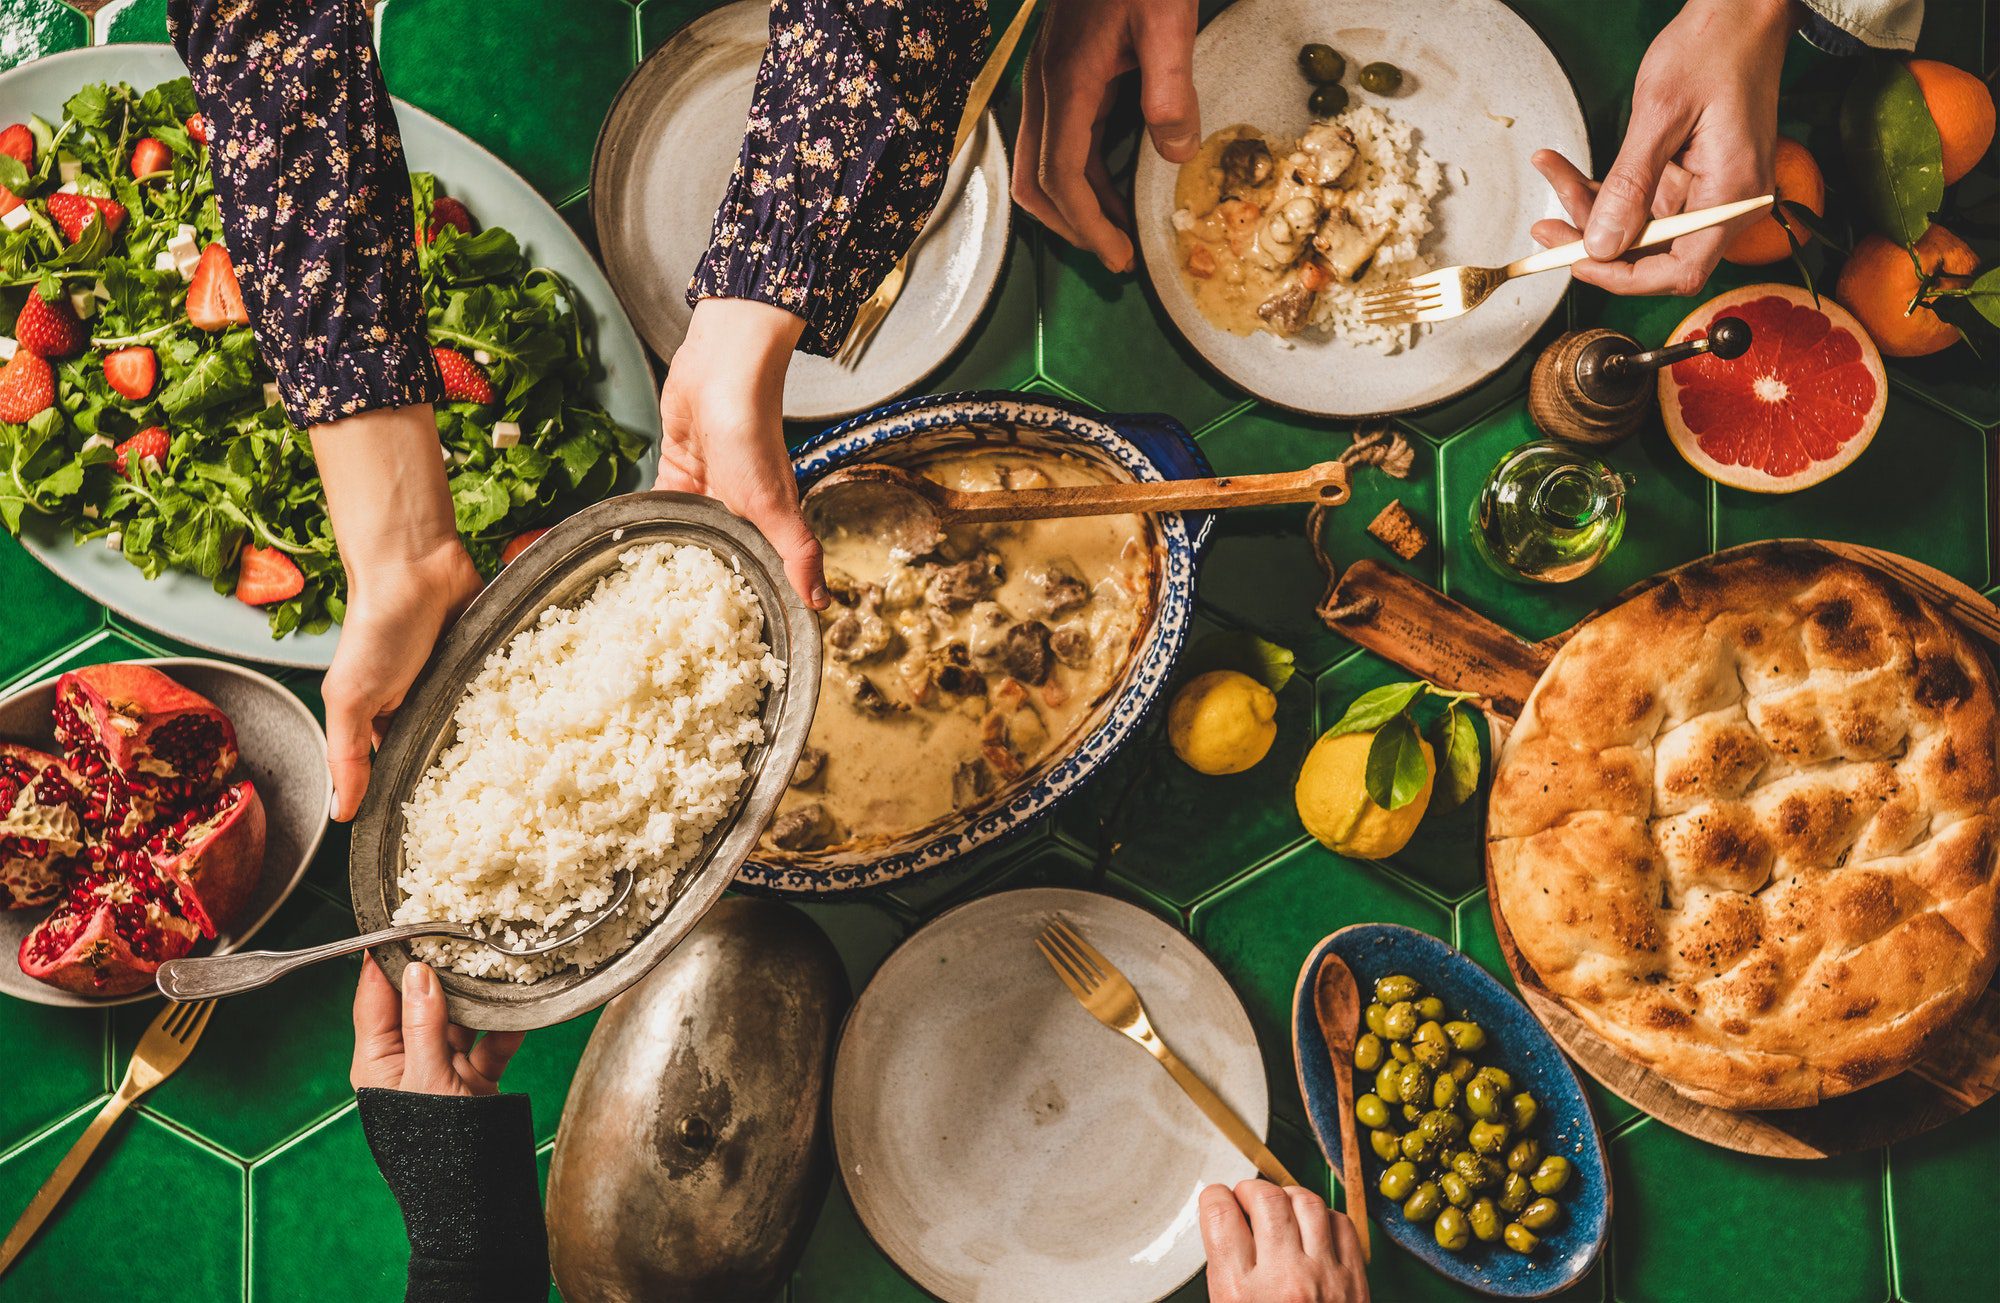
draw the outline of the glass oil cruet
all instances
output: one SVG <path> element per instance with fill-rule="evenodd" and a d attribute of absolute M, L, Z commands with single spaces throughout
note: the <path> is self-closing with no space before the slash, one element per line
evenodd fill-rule
<path fill-rule="evenodd" d="M 1525 444 L 1506 454 L 1492 470 L 1473 505 L 1470 524 L 1481 557 L 1506 577 L 1540 583 L 1558 583 L 1576 579 L 1592 570 L 1618 545 L 1626 524 L 1625 500 L 1632 479 L 1570 446 L 1549 439 Z"/>

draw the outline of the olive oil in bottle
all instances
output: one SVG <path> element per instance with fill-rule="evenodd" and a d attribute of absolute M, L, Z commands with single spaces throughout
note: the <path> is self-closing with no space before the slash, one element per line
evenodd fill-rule
<path fill-rule="evenodd" d="M 1576 579 L 1596 567 L 1620 541 L 1625 527 L 1625 496 L 1631 480 L 1571 447 L 1551 441 L 1536 441 L 1515 448 L 1498 462 L 1472 506 L 1471 525 L 1479 552 L 1498 572 L 1510 578 L 1541 583 L 1558 583 Z"/>

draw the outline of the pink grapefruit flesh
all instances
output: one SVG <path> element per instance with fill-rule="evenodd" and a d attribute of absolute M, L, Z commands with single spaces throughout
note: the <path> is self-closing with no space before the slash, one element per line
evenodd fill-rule
<path fill-rule="evenodd" d="M 1879 351 L 1858 322 L 1829 297 L 1814 298 L 1800 287 L 1777 283 L 1746 286 L 1708 301 L 1683 320 L 1670 337 L 1672 342 L 1705 336 L 1710 323 L 1723 316 L 1738 316 L 1751 326 L 1752 344 L 1747 353 L 1731 361 L 1703 355 L 1661 370 L 1658 400 L 1675 449 L 1694 467 L 1718 483 L 1755 492 L 1787 493 L 1815 485 L 1846 467 L 1866 448 L 1880 424 L 1886 403 L 1886 378 Z"/>

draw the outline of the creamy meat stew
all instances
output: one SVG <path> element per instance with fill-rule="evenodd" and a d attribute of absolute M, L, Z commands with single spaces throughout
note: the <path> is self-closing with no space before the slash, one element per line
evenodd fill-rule
<path fill-rule="evenodd" d="M 1141 515 L 955 526 L 935 551 L 915 559 L 896 556 L 867 520 L 835 521 L 822 535 L 832 605 L 820 615 L 824 649 L 821 692 L 807 748 L 765 841 L 768 852 L 830 852 L 891 842 L 953 815 L 984 807 L 1076 741 L 1098 705 L 1122 680 L 1151 610 L 1153 552 L 1150 522 Z M 952 488 L 979 490 L 1106 482 L 1112 475 L 1071 456 L 1010 450 L 947 450 L 907 465 Z"/>

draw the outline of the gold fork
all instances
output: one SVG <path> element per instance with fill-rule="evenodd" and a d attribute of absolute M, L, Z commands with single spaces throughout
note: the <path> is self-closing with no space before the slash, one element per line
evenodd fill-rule
<path fill-rule="evenodd" d="M 950 155 L 955 160 L 979 127 L 980 122 L 1036 6 L 1037 0 L 1025 0 L 996 44 L 969 91 Z M 907 249 L 867 301 L 863 303 L 835 360 L 844 367 L 853 368 L 903 290 L 910 253 Z"/>
<path fill-rule="evenodd" d="M 1514 278 L 1567 267 L 1590 257 L 1580 240 L 1536 252 L 1499 268 L 1460 266 L 1445 268 L 1381 287 L 1361 297 L 1360 305 L 1365 323 L 1395 325 L 1447 320 L 1462 315 L 1480 305 L 1503 284 Z M 1634 245 L 1634 249 L 1658 245 L 1763 209 L 1774 203 L 1774 195 L 1767 195 L 1679 214 L 1649 222 Z"/>
<path fill-rule="evenodd" d="M 1061 918 L 1055 918 L 1038 935 L 1036 945 L 1077 1000 L 1101 1023 L 1135 1041 L 1159 1062 L 1215 1126 L 1269 1179 L 1284 1187 L 1300 1185 L 1250 1127 L 1168 1048 L 1153 1026 L 1131 981 Z"/>
<path fill-rule="evenodd" d="M 207 1025 L 215 1000 L 184 1004 L 168 1003 L 144 1031 L 119 1087 L 39 1189 L 0 1247 L 0 1275 L 9 1269 L 65 1195 L 115 1122 L 144 1094 L 161 1084 L 181 1066 Z"/>

